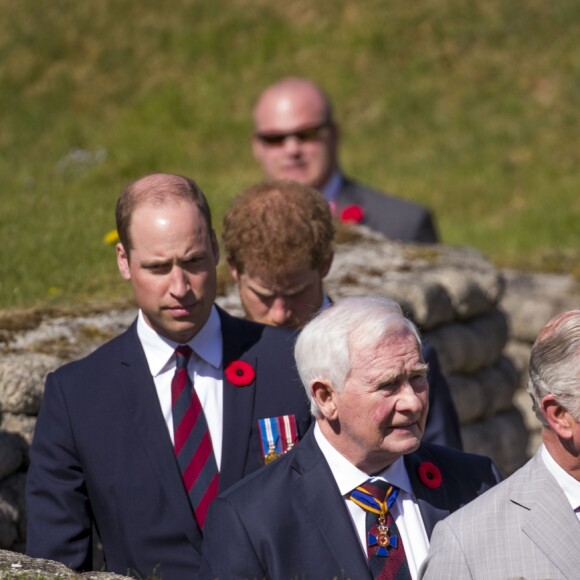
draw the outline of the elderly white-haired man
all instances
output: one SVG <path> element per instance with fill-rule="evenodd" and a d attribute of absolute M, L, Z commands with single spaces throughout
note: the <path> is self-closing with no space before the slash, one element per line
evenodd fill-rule
<path fill-rule="evenodd" d="M 422 576 L 426 579 L 460 578 L 495 579 L 499 578 L 554 579 L 577 579 L 580 575 L 580 310 L 572 310 L 556 316 L 541 330 L 531 351 L 528 388 L 536 414 L 543 425 L 542 435 L 543 443 L 532 459 L 500 485 L 436 526 Z"/>
<path fill-rule="evenodd" d="M 320 313 L 303 328 L 295 347 L 296 363 L 317 423 L 291 452 L 233 488 L 212 504 L 204 532 L 202 578 L 415 578 L 428 549 L 429 537 L 436 522 L 494 485 L 500 477 L 491 460 L 434 445 L 421 445 L 428 404 L 427 366 L 422 359 L 420 338 L 413 323 L 404 317 L 398 305 L 387 298 L 361 297 L 344 299 Z"/>

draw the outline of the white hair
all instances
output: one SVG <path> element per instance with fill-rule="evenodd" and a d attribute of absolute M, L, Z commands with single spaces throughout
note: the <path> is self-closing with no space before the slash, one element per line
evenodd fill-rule
<path fill-rule="evenodd" d="M 355 344 L 357 349 L 370 349 L 388 334 L 406 328 L 412 331 L 420 349 L 421 343 L 419 334 L 414 324 L 404 316 L 399 304 L 388 298 L 375 296 L 373 297 L 352 297 L 343 299 L 317 314 L 302 330 L 296 342 L 294 353 L 299 374 L 310 401 L 312 414 L 316 417 L 320 417 L 320 412 L 311 392 L 311 385 L 317 381 L 327 381 L 338 391 L 342 390 L 352 365 L 351 350 Z"/>
<path fill-rule="evenodd" d="M 575 420 L 580 422 L 580 310 L 572 310 L 558 315 L 551 320 L 540 332 L 532 348 L 529 365 L 529 378 L 527 389 L 532 399 L 534 412 L 543 425 L 547 427 L 548 423 L 541 410 L 541 401 L 547 394 L 552 394 L 558 403 L 572 415 Z"/>

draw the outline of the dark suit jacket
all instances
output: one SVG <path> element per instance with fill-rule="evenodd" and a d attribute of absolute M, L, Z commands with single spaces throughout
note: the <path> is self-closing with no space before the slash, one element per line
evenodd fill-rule
<path fill-rule="evenodd" d="M 84 359 L 65 366 L 48 376 L 42 405 L 30 454 L 31 464 L 27 479 L 28 555 L 60 561 L 75 569 L 91 569 L 91 525 L 94 520 L 102 542 L 108 569 L 121 574 L 134 574 L 144 578 L 154 574 L 167 580 L 195 577 L 200 561 L 201 533 L 194 519 L 142 347 L 133 324 L 128 330 Z M 242 359 L 250 363 L 256 371 L 256 379 L 250 386 L 238 387 L 223 379 L 223 438 L 220 492 L 263 465 L 257 422 L 259 418 L 295 414 L 300 435 L 304 434 L 311 421 L 309 406 L 295 369 L 292 354 L 294 336 L 290 332 L 234 318 L 220 310 L 224 350 L 224 368 L 233 360 Z"/>
<path fill-rule="evenodd" d="M 288 455 L 242 481 L 216 500 L 210 508 L 204 531 L 203 560 L 200 576 L 202 580 L 218 578 L 222 580 L 245 579 L 296 579 L 305 580 L 344 579 L 359 580 L 372 578 L 353 524 L 329 467 L 315 440 L 312 428 L 298 446 Z M 422 445 L 418 451 L 405 456 L 405 463 L 428 536 L 437 522 L 491 487 L 502 478 L 490 459 L 434 445 Z M 419 478 L 417 468 L 422 461 L 430 461 L 440 468 L 443 484 L 437 489 L 429 489 Z"/>
<path fill-rule="evenodd" d="M 422 205 L 378 192 L 347 178 L 343 178 L 341 186 L 336 198 L 338 214 L 346 207 L 352 205 L 360 206 L 364 213 L 362 224 L 394 240 L 405 242 L 438 243 L 438 237 L 432 216 L 429 210 Z"/>

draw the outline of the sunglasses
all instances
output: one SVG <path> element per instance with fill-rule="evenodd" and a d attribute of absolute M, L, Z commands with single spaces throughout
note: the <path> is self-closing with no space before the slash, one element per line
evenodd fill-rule
<path fill-rule="evenodd" d="M 330 126 L 330 122 L 327 121 L 312 127 L 308 127 L 300 130 L 286 133 L 255 133 L 255 137 L 264 144 L 270 146 L 279 146 L 283 145 L 287 138 L 294 137 L 302 143 L 315 141 L 320 139 L 322 131 Z"/>

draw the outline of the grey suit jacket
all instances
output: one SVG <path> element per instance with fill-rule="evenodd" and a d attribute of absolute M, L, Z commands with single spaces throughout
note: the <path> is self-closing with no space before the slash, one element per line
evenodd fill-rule
<path fill-rule="evenodd" d="M 465 578 L 494 580 L 511 578 L 540 579 L 580 579 L 580 523 L 560 487 L 545 466 L 538 452 L 528 463 L 506 480 L 457 512 L 437 524 L 433 533 L 428 557 L 422 567 L 420 578 L 429 579 Z"/>
<path fill-rule="evenodd" d="M 361 223 L 373 230 L 381 233 L 391 239 L 405 242 L 438 243 L 438 237 L 432 216 L 429 210 L 422 205 L 373 190 L 359 183 L 344 177 L 336 198 L 337 207 L 339 216 L 344 208 L 353 205 L 359 206 L 363 211 L 364 215 Z"/>

